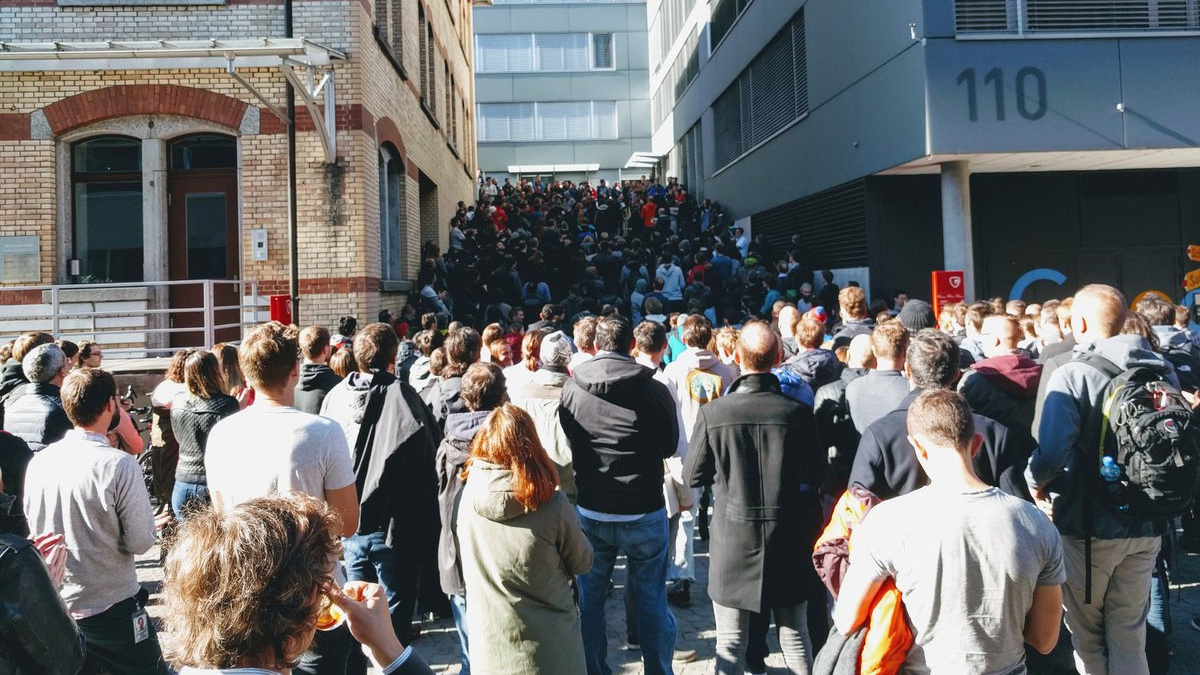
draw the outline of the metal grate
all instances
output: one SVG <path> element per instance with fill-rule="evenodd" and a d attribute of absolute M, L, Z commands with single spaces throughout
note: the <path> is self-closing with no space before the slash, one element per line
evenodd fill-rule
<path fill-rule="evenodd" d="M 1200 32 L 1200 0 L 955 0 L 956 31 L 960 34 L 1091 34 L 1161 32 Z"/>
<path fill-rule="evenodd" d="M 715 141 L 715 165 L 722 169 L 808 113 L 808 100 L 803 8 L 763 49 L 713 105 Z"/>
<path fill-rule="evenodd" d="M 865 180 L 856 180 L 773 208 L 753 215 L 751 219 L 754 236 L 763 235 L 774 250 L 789 250 L 793 236 L 799 235 L 801 247 L 807 251 L 815 268 L 835 268 L 864 266 L 868 264 L 867 255 Z"/>

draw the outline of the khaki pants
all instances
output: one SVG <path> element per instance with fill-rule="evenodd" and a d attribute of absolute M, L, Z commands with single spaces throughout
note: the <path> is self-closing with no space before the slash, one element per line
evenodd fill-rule
<path fill-rule="evenodd" d="M 1071 634 L 1077 668 L 1084 675 L 1149 675 L 1145 650 L 1146 626 L 1151 578 L 1161 541 L 1158 537 L 1106 540 L 1092 539 L 1091 604 L 1084 604 L 1087 582 L 1084 558 L 1084 540 L 1063 535 L 1062 539 L 1068 583 L 1063 587 L 1065 620 Z"/>

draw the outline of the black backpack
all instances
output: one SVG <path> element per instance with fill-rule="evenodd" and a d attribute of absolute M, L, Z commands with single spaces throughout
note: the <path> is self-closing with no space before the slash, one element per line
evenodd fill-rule
<path fill-rule="evenodd" d="M 1191 507 L 1195 496 L 1200 462 L 1200 422 L 1177 388 L 1167 381 L 1162 372 L 1148 367 L 1135 367 L 1124 370 L 1099 355 L 1089 353 L 1079 358 L 1112 378 L 1103 393 L 1104 423 L 1100 435 L 1099 456 L 1094 458 L 1099 499 L 1115 512 L 1139 521 L 1158 522 L 1181 515 Z M 1099 468 L 1105 455 L 1112 457 L 1122 472 L 1118 481 L 1109 482 L 1099 476 Z"/>

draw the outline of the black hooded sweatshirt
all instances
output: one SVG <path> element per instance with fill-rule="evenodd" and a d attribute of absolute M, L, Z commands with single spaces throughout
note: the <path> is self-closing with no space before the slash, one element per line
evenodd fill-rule
<path fill-rule="evenodd" d="M 300 366 L 299 380 L 295 388 L 294 407 L 304 412 L 312 414 L 320 414 L 323 401 L 328 392 L 340 382 L 341 378 L 325 364 L 305 363 Z"/>
<path fill-rule="evenodd" d="M 601 513 L 626 515 L 645 514 L 664 508 L 663 485 L 663 460 L 676 453 L 679 432 L 674 401 L 666 386 L 654 379 L 652 371 L 626 356 L 601 351 L 597 356 L 578 366 L 564 387 L 559 417 L 571 447 L 580 507 Z"/>

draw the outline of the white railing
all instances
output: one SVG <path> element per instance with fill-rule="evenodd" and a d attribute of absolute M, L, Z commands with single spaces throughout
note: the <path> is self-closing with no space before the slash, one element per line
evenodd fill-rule
<path fill-rule="evenodd" d="M 257 281 L 205 280 L 0 287 L 0 343 L 30 331 L 43 331 L 60 338 L 75 341 L 90 340 L 104 345 L 106 354 L 116 357 L 166 356 L 181 347 L 208 347 L 220 341 L 240 341 L 244 328 L 266 320 L 268 299 L 259 296 Z"/>
<path fill-rule="evenodd" d="M 1116 34 L 1194 34 L 1200 31 L 1200 0 L 954 0 L 956 32 L 960 36 L 994 36 L 999 35 L 1039 37 L 1053 35 L 1078 36 L 1106 36 Z"/>

